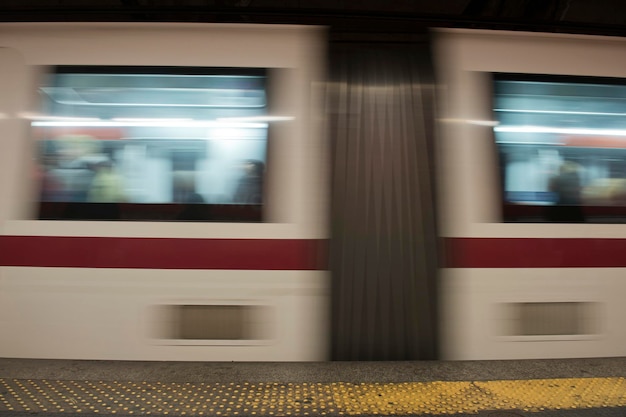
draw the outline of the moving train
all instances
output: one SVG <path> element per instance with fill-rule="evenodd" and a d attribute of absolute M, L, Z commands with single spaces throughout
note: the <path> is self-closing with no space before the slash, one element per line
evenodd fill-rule
<path fill-rule="evenodd" d="M 136 23 L 4 23 L 0 25 L 0 132 L 0 357 L 117 360 L 248 361 L 297 361 L 387 359 L 435 359 L 460 360 L 626 356 L 626 329 L 622 327 L 626 238 L 626 62 L 625 39 L 595 36 L 454 29 L 435 29 L 421 45 L 328 44 L 323 28 L 291 25 Z"/>

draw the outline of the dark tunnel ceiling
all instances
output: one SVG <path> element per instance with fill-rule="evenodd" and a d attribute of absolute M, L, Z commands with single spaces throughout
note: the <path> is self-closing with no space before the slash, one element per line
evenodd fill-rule
<path fill-rule="evenodd" d="M 400 0 L 147 0 L 4 0 L 0 2 L 0 21 L 155 21 L 319 24 L 329 26 L 333 33 L 359 32 L 376 33 L 418 33 L 429 27 L 463 27 L 599 34 L 626 36 L 626 1 L 621 0 Z"/>

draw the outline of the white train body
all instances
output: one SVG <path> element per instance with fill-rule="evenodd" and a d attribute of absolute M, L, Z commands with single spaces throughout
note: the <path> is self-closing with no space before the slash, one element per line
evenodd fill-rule
<path fill-rule="evenodd" d="M 626 42 L 621 38 L 550 34 L 455 30 L 439 32 L 437 45 L 443 106 L 440 154 L 440 233 L 450 246 L 448 267 L 442 269 L 442 356 L 451 359 L 494 359 L 622 356 L 626 354 L 626 331 L 622 323 L 626 311 L 622 299 L 626 289 L 623 249 L 626 225 L 591 223 L 502 222 L 501 189 L 499 183 L 497 152 L 494 148 L 494 125 L 492 73 L 570 76 L 583 76 L 588 78 L 607 77 L 623 82 L 626 77 Z M 552 321 L 553 331 L 517 332 L 523 314 L 514 313 L 532 306 L 545 309 L 534 320 Z M 573 332 L 558 328 L 568 321 L 578 323 L 579 331 Z M 625 97 L 611 99 L 622 109 Z M 569 116 L 574 119 L 586 117 L 582 110 Z M 624 139 L 626 132 L 615 131 L 613 138 Z M 528 108 L 530 116 L 542 112 L 540 108 Z M 525 125 L 542 125 L 531 118 Z M 533 176 L 533 171 L 528 167 L 522 175 Z"/>
<path fill-rule="evenodd" d="M 308 246 L 327 241 L 325 156 L 312 82 L 321 77 L 323 45 L 320 29 L 290 26 L 150 24 L 84 24 L 3 24 L 0 28 L 0 62 L 3 95 L 0 99 L 2 150 L 0 157 L 0 231 L 5 254 L 0 271 L 0 357 L 138 360 L 299 361 L 327 358 L 327 322 L 328 274 L 324 267 L 307 261 Z M 38 200 L 31 172 L 34 145 L 29 128 L 33 113 L 39 111 L 36 93 L 40 67 L 60 66 L 90 66 L 208 68 L 262 68 L 274 73 L 275 82 L 269 87 L 279 125 L 272 132 L 271 164 L 267 172 L 263 222 L 142 222 L 33 220 L 32 202 Z M 196 306 L 230 306 L 240 313 L 228 313 L 211 326 L 220 327 L 214 341 L 203 337 L 158 337 L 176 319 L 164 306 Z M 254 328 L 256 333 L 225 338 L 219 335 L 225 327 Z M 15 247 L 24 244 L 22 251 L 8 255 L 7 249 Z"/>
<path fill-rule="evenodd" d="M 121 360 L 251 361 L 328 361 L 331 335 L 331 281 L 326 254 L 329 240 L 330 174 L 328 135 L 323 129 L 321 92 L 326 45 L 320 28 L 266 25 L 85 23 L 0 24 L 0 206 L 0 357 Z M 465 30 L 436 30 L 432 35 L 440 107 L 437 137 L 439 234 L 445 244 L 445 263 L 439 272 L 439 358 L 462 360 L 625 356 L 626 330 L 621 324 L 626 308 L 621 296 L 626 292 L 625 224 L 590 223 L 503 222 L 503 199 L 494 132 L 515 130 L 495 119 L 493 74 L 520 76 L 567 76 L 626 80 L 626 40 L 619 38 Z M 180 125 L 209 130 L 207 156 L 192 160 L 194 168 L 176 168 L 176 160 L 160 160 L 140 146 L 115 154 L 119 166 L 130 172 L 138 168 L 125 157 L 136 154 L 172 172 L 172 183 L 160 189 L 134 188 L 145 191 L 136 201 L 167 205 L 176 198 L 176 180 L 193 173 L 201 197 L 232 210 L 234 178 L 214 155 L 227 155 L 231 164 L 241 129 L 266 129 L 246 136 L 248 151 L 266 149 L 262 220 L 194 222 L 152 221 L 38 220 L 39 184 L 32 176 L 38 137 L 59 127 L 58 115 L 41 114 L 41 95 L 67 94 L 62 84 L 47 85 L 50 68 L 99 69 L 116 72 L 158 69 L 158 76 L 198 71 L 266 71 L 265 92 L 272 102 L 265 113 L 203 120 L 155 116 L 148 122 L 137 119 L 122 121 L 117 109 L 109 119 L 73 122 L 66 116 L 61 127 L 104 128 L 117 140 L 125 140 L 130 127 L 166 126 L 171 136 L 185 141 Z M 216 93 L 242 103 L 259 99 L 258 91 Z M 103 91 L 81 92 L 80 79 L 69 93 L 82 95 L 80 107 Z M 146 170 L 136 184 L 152 182 L 161 172 Z M 60 96 L 59 101 L 71 107 L 74 97 Z M 231 178 L 211 187 L 209 179 Z M 538 195 L 551 194 L 544 184 Z M 149 134 L 141 140 L 164 139 Z M 189 91 L 175 87 L 182 97 Z M 160 115 L 157 103 L 150 110 Z"/>

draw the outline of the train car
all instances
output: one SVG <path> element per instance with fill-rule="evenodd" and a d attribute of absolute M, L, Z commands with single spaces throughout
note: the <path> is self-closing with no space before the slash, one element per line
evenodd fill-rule
<path fill-rule="evenodd" d="M 0 25 L 0 127 L 2 142 L 0 161 L 0 357 L 123 360 L 303 361 L 327 359 L 329 278 L 325 258 L 328 235 L 327 218 L 326 151 L 314 84 L 323 72 L 323 31 L 314 27 L 220 24 L 10 23 Z"/>
<path fill-rule="evenodd" d="M 445 266 L 442 270 L 442 357 L 450 359 L 500 359 L 622 356 L 626 355 L 626 332 L 622 323 L 624 315 L 626 227 L 623 199 L 626 92 L 626 44 L 624 38 L 557 34 L 454 30 L 441 30 L 436 37 L 439 81 L 443 84 L 439 168 L 440 231 L 447 248 Z"/>
<path fill-rule="evenodd" d="M 0 166 L 0 357 L 133 360 L 264 361 L 304 361 L 334 359 L 502 359 L 625 356 L 626 332 L 622 328 L 626 232 L 626 71 L 623 38 L 482 30 L 440 29 L 411 42 L 334 42 L 329 55 L 321 28 L 300 26 L 144 23 L 24 23 L 0 25 L 0 129 L 3 139 Z M 324 77 L 326 57 L 330 57 L 328 78 Z"/>

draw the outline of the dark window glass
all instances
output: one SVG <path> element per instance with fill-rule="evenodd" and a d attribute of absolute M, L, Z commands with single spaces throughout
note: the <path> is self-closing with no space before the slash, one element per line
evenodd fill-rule
<path fill-rule="evenodd" d="M 39 219 L 205 221 L 258 221 L 262 220 L 263 186 L 268 138 L 268 112 L 265 70 L 217 68 L 58 67 L 47 75 L 38 88 L 41 103 L 39 112 L 31 115 L 32 132 L 39 146 L 38 173 L 41 181 Z"/>
<path fill-rule="evenodd" d="M 493 128 L 499 152 L 504 202 L 504 221 L 603 222 L 626 222 L 626 81 L 613 79 L 496 74 L 494 78 L 494 113 L 498 124 Z"/>

